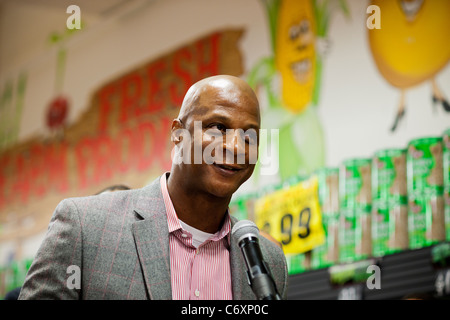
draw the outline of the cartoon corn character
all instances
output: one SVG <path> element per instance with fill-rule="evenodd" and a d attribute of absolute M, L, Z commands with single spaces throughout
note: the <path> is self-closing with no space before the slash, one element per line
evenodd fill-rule
<path fill-rule="evenodd" d="M 280 72 L 282 84 L 281 94 L 285 107 L 295 113 L 303 111 L 307 106 L 311 102 L 314 88 L 316 57 L 315 47 L 316 33 L 315 19 L 311 0 L 285 0 L 281 2 L 276 39 L 275 62 L 277 70 Z"/>
<path fill-rule="evenodd" d="M 323 129 L 318 112 L 318 108 L 323 54 L 327 48 L 327 35 L 330 19 L 336 8 L 341 9 L 348 18 L 349 14 L 345 0 L 260 0 L 265 7 L 268 18 L 272 49 L 272 56 L 262 58 L 250 71 L 247 81 L 257 90 L 262 87 L 267 96 L 267 103 L 262 113 L 262 123 L 265 128 L 272 129 L 279 129 L 278 155 L 279 163 L 279 177 L 283 181 L 294 175 L 307 175 L 325 164 L 325 149 Z M 260 145 L 261 154 L 272 143 L 268 141 L 268 145 Z"/>
<path fill-rule="evenodd" d="M 431 81 L 433 104 L 441 103 L 445 111 L 450 112 L 450 105 L 436 83 L 436 76 L 446 65 L 450 59 L 450 0 L 372 0 L 371 4 L 376 5 L 380 8 L 381 18 L 381 29 L 368 29 L 370 48 L 377 67 L 383 77 L 392 85 L 402 91 L 396 117 L 391 130 L 395 131 L 399 122 L 405 113 L 405 91 L 426 81 Z"/>

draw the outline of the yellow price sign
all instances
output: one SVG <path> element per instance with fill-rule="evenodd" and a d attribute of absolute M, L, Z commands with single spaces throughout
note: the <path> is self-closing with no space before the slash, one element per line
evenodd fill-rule
<path fill-rule="evenodd" d="M 277 191 L 262 198 L 257 200 L 255 204 L 255 222 L 259 229 L 265 231 L 282 244 L 285 254 L 299 254 L 310 250 L 324 243 L 325 241 L 325 234 L 322 223 L 322 219 L 318 195 L 318 182 L 316 176 L 286 189 Z"/>

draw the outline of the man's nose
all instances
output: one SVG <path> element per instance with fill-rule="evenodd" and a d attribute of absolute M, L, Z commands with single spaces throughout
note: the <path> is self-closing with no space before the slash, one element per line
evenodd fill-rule
<path fill-rule="evenodd" d="M 240 130 L 229 130 L 227 133 L 225 144 L 226 144 L 226 149 L 233 152 L 235 155 L 244 154 L 245 154 L 245 144 L 244 137 L 241 133 Z"/>
<path fill-rule="evenodd" d="M 245 160 L 246 156 L 245 143 L 244 139 L 243 134 L 241 134 L 240 130 L 233 130 L 229 129 L 231 130 L 227 130 L 226 138 L 224 144 L 224 150 L 227 163 L 232 164 L 230 163 L 237 164 L 243 164 L 247 161 Z"/>

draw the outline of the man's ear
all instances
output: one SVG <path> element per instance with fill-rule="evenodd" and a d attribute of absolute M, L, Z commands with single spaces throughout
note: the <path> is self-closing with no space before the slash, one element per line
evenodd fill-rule
<path fill-rule="evenodd" d="M 184 129 L 183 124 L 180 119 L 175 119 L 172 121 L 171 132 L 171 141 L 175 143 L 175 145 L 182 141 L 182 136 L 180 133 L 180 129 Z"/>

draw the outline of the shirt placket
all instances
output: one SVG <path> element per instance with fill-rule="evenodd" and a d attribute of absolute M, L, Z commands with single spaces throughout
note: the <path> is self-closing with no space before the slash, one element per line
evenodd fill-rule
<path fill-rule="evenodd" d="M 200 277 L 202 261 L 202 254 L 204 245 L 202 245 L 195 249 L 193 258 L 192 271 L 192 275 L 190 291 L 190 299 L 195 300 L 204 299 L 204 294 L 202 291 Z"/>
<path fill-rule="evenodd" d="M 190 300 L 198 300 L 203 299 L 201 294 L 202 294 L 200 286 L 201 282 L 200 275 L 202 263 L 200 254 L 203 250 L 202 245 L 196 249 L 192 244 L 192 236 L 188 231 L 181 231 L 181 240 L 183 244 L 191 253 L 192 266 L 191 273 L 191 278 L 188 296 Z"/>

